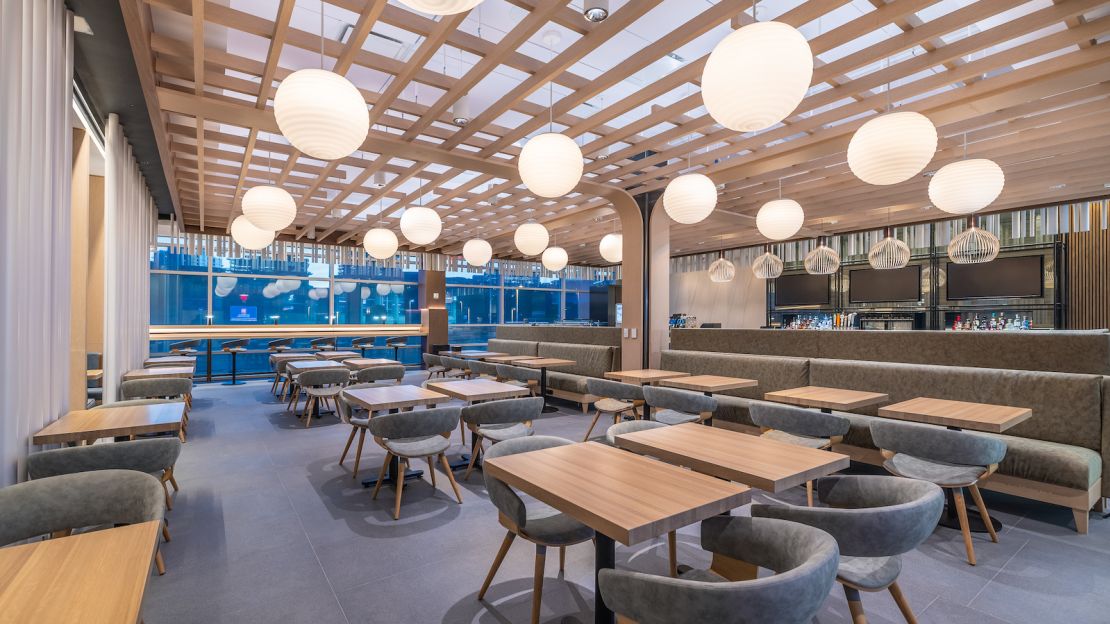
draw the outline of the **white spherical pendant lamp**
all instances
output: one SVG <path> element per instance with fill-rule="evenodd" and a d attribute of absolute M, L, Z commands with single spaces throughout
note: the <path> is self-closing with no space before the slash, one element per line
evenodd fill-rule
<path fill-rule="evenodd" d="M 707 60 L 702 75 L 702 95 L 707 111 L 716 122 L 729 129 L 740 132 L 753 132 L 768 128 L 781 121 L 794 111 L 805 96 L 813 77 L 813 56 L 808 42 L 798 30 L 782 22 L 766 21 L 749 24 L 733 32 L 717 44 Z"/>
<path fill-rule="evenodd" d="M 573 140 L 562 134 L 550 132 L 534 136 L 523 147 L 518 158 L 518 170 L 523 182 L 530 192 L 545 198 L 554 198 L 563 196 L 572 191 L 581 179 L 583 172 L 583 156 L 580 148 Z"/>
<path fill-rule="evenodd" d="M 280 84 L 274 97 L 274 113 L 279 130 L 294 147 L 311 157 L 324 160 L 334 160 L 346 157 L 360 147 L 365 140 L 369 129 L 369 117 L 366 103 L 358 89 L 343 76 L 323 69 L 301 69 L 287 76 Z"/>
<path fill-rule="evenodd" d="M 850 169 L 861 180 L 872 185 L 891 185 L 907 180 L 921 172 L 933 157 L 937 147 L 938 138 L 936 128 L 926 116 L 912 111 L 888 112 L 868 121 L 852 135 L 847 152 L 847 159 Z"/>
<path fill-rule="evenodd" d="M 275 283 L 270 283 L 265 286 L 262 291 L 263 297 L 267 299 L 271 299 L 276 297 L 282 293 Z"/>
<path fill-rule="evenodd" d="M 872 268 L 882 270 L 898 269 L 906 266 L 911 256 L 911 251 L 906 243 L 894 237 L 888 229 L 886 236 L 869 250 L 868 261 Z"/>
<path fill-rule="evenodd" d="M 403 213 L 400 220 L 400 226 L 402 233 L 408 241 L 416 245 L 427 245 L 435 241 L 441 233 L 442 227 L 442 220 L 436 211 L 430 208 L 418 206 L 406 208 Z"/>
<path fill-rule="evenodd" d="M 755 276 L 759 279 L 773 279 L 780 276 L 784 268 L 784 264 L 780 258 L 769 250 L 757 258 L 752 265 L 752 269 Z"/>
<path fill-rule="evenodd" d="M 708 275 L 710 280 L 715 283 L 722 283 L 731 282 L 735 276 L 735 265 L 730 261 L 722 257 L 712 263 L 708 269 Z"/>
<path fill-rule="evenodd" d="M 951 214 L 964 215 L 973 213 L 986 207 L 998 197 L 1004 187 L 1005 176 L 1000 166 L 990 159 L 970 159 L 951 163 L 939 169 L 930 181 L 928 189 L 929 198 L 938 209 Z"/>
<path fill-rule="evenodd" d="M 403 294 L 405 287 L 403 284 L 391 284 L 390 289 L 391 293 L 396 294 Z"/>
<path fill-rule="evenodd" d="M 242 199 L 241 203 L 243 215 L 254 225 L 260 229 L 277 232 L 283 230 L 293 222 L 297 213 L 296 203 L 292 196 L 282 188 L 274 186 L 256 186 L 247 190 Z"/>
<path fill-rule="evenodd" d="M 240 215 L 232 222 L 231 233 L 233 240 L 242 247 L 249 250 L 261 250 L 273 242 L 275 235 L 273 231 L 263 230 L 255 226 L 244 216 Z"/>
<path fill-rule="evenodd" d="M 378 283 L 380 284 L 376 284 L 375 289 L 376 293 L 380 296 L 385 296 L 391 293 L 390 285 L 382 283 Z"/>
<path fill-rule="evenodd" d="M 703 220 L 711 214 L 717 204 L 717 187 L 707 176 L 697 173 L 692 173 L 679 176 L 669 182 L 664 192 L 663 199 L 664 209 L 670 218 L 679 224 L 694 224 Z"/>
<path fill-rule="evenodd" d="M 990 262 L 996 258 L 1000 250 L 1000 241 L 994 234 L 975 225 L 971 225 L 970 227 L 952 239 L 947 248 L 949 258 L 956 264 L 973 264 Z"/>
<path fill-rule="evenodd" d="M 816 275 L 825 275 L 834 273 L 840 268 L 840 258 L 838 252 L 823 243 L 808 253 L 804 260 L 805 269 L 808 273 Z"/>
<path fill-rule="evenodd" d="M 217 288 L 230 292 L 237 284 L 238 278 L 229 276 L 220 276 L 216 278 Z"/>
<path fill-rule="evenodd" d="M 302 283 L 301 280 L 293 279 L 284 279 L 277 282 L 282 291 L 287 293 L 295 291 L 300 288 Z"/>
<path fill-rule="evenodd" d="M 539 255 L 547 248 L 549 241 L 549 233 L 544 225 L 537 223 L 526 223 L 519 226 L 514 234 L 514 243 L 518 250 L 524 255 L 529 257 Z"/>
<path fill-rule="evenodd" d="M 601 256 L 607 261 L 613 263 L 618 263 L 622 262 L 623 256 L 623 235 L 610 233 L 603 236 L 599 244 L 599 251 Z"/>
<path fill-rule="evenodd" d="M 336 282 L 336 288 L 343 293 L 351 293 L 358 287 L 357 283 L 353 282 Z"/>
<path fill-rule="evenodd" d="M 365 286 L 360 288 L 360 299 L 364 301 L 370 297 L 371 291 L 369 287 Z"/>
<path fill-rule="evenodd" d="M 472 239 L 465 242 L 462 252 L 464 259 L 472 266 L 478 267 L 486 265 L 492 257 L 493 250 L 489 242 L 483 239 Z"/>
<path fill-rule="evenodd" d="M 541 262 L 546 269 L 550 271 L 556 272 L 561 270 L 567 266 L 569 259 L 566 251 L 563 247 L 552 246 L 544 250 L 541 257 Z"/>
<path fill-rule="evenodd" d="M 367 232 L 363 240 L 363 246 L 367 253 L 372 257 L 379 260 L 385 260 L 391 258 L 396 254 L 398 247 L 398 239 L 393 231 L 385 228 L 373 228 Z"/>
<path fill-rule="evenodd" d="M 399 0 L 402 4 L 418 11 L 435 15 L 452 15 L 468 11 L 472 9 L 482 2 L 482 0 Z"/>
<path fill-rule="evenodd" d="M 765 203 L 759 210 L 756 217 L 757 228 L 762 235 L 772 240 L 784 240 L 793 236 L 800 230 L 805 218 L 804 211 L 799 203 L 790 199 L 778 199 Z"/>

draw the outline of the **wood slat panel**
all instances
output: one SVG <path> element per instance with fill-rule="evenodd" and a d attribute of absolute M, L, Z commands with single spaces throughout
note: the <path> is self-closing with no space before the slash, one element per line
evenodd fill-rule
<path fill-rule="evenodd" d="M 1073 232 L 1065 235 L 1066 263 L 1065 277 L 1067 296 L 1066 328 L 1071 329 L 1098 329 L 1110 327 L 1110 228 L 1102 220 L 1107 201 L 1090 202 L 1090 230 L 1085 232 Z"/>

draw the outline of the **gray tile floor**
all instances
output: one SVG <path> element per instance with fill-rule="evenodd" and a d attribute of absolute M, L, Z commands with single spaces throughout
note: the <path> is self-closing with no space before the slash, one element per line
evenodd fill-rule
<path fill-rule="evenodd" d="M 336 464 L 349 430 L 328 415 L 307 430 L 268 394 L 269 382 L 255 381 L 242 386 L 203 385 L 196 387 L 189 437 L 175 472 L 182 488 L 169 515 L 174 540 L 163 547 L 168 574 L 152 579 L 145 598 L 146 624 L 189 622 L 373 623 L 527 623 L 530 611 L 533 552 L 525 543 L 515 543 L 483 604 L 475 595 L 504 534 L 477 472 L 463 487 L 464 504 L 458 506 L 443 478 L 435 491 L 427 481 L 406 485 L 401 521 L 392 520 L 392 490 L 385 490 L 376 502 L 351 476 L 351 459 L 344 468 Z M 976 535 L 977 567 L 967 566 L 959 532 L 940 528 L 920 549 L 905 558 L 901 584 L 920 622 L 1110 622 L 1110 522 L 1093 515 L 1089 536 L 1076 535 L 1068 510 L 985 492 L 991 511 L 1006 524 L 998 544 Z M 592 548 L 588 543 L 568 548 L 566 574 L 559 577 L 552 557 L 544 585 L 542 621 L 559 623 L 592 622 Z M 618 548 L 618 566 L 665 574 L 665 544 L 658 542 Z M 580 440 L 589 422 L 578 410 L 568 407 L 537 422 L 538 432 Z M 903 622 L 887 593 L 863 597 L 871 623 Z M 698 545 L 696 526 L 680 534 L 679 561 L 706 566 L 708 558 Z M 816 622 L 850 622 L 842 592 L 835 585 Z M 361 474 L 375 473 L 383 457 L 377 445 L 366 444 Z M 793 504 L 805 500 L 801 488 L 776 497 Z M 419 384 L 424 374 L 411 373 L 406 381 Z M 767 494 L 756 493 L 757 500 L 775 500 Z"/>

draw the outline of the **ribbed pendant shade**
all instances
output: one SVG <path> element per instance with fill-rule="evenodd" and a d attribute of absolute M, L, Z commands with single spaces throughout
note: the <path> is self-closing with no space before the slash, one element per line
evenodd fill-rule
<path fill-rule="evenodd" d="M 839 269 L 840 263 L 840 258 L 838 252 L 824 244 L 821 244 L 810 252 L 804 259 L 804 265 L 807 272 L 816 275 L 823 275 L 835 273 Z"/>
<path fill-rule="evenodd" d="M 760 279 L 773 279 L 779 277 L 784 269 L 784 265 L 781 259 L 776 255 L 768 251 L 757 258 L 752 264 L 752 270 L 756 277 Z"/>
<path fill-rule="evenodd" d="M 894 237 L 888 232 L 886 236 L 869 250 L 868 261 L 871 267 L 882 270 L 903 268 L 907 265 L 911 255 L 910 249 L 906 243 Z"/>
<path fill-rule="evenodd" d="M 735 276 L 735 267 L 732 262 L 722 257 L 713 262 L 708 269 L 709 278 L 712 282 L 719 283 L 724 283 L 732 281 Z"/>
<path fill-rule="evenodd" d="M 954 262 L 958 264 L 970 264 L 990 262 L 996 258 L 1000 249 L 1000 241 L 994 234 L 977 226 L 973 225 L 952 239 L 947 248 L 949 257 Z"/>

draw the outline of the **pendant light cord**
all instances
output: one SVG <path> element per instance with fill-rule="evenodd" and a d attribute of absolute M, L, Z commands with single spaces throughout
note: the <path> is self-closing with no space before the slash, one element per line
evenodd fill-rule
<path fill-rule="evenodd" d="M 325 3 L 321 1 L 320 16 L 320 69 L 324 70 L 324 19 Z"/>

